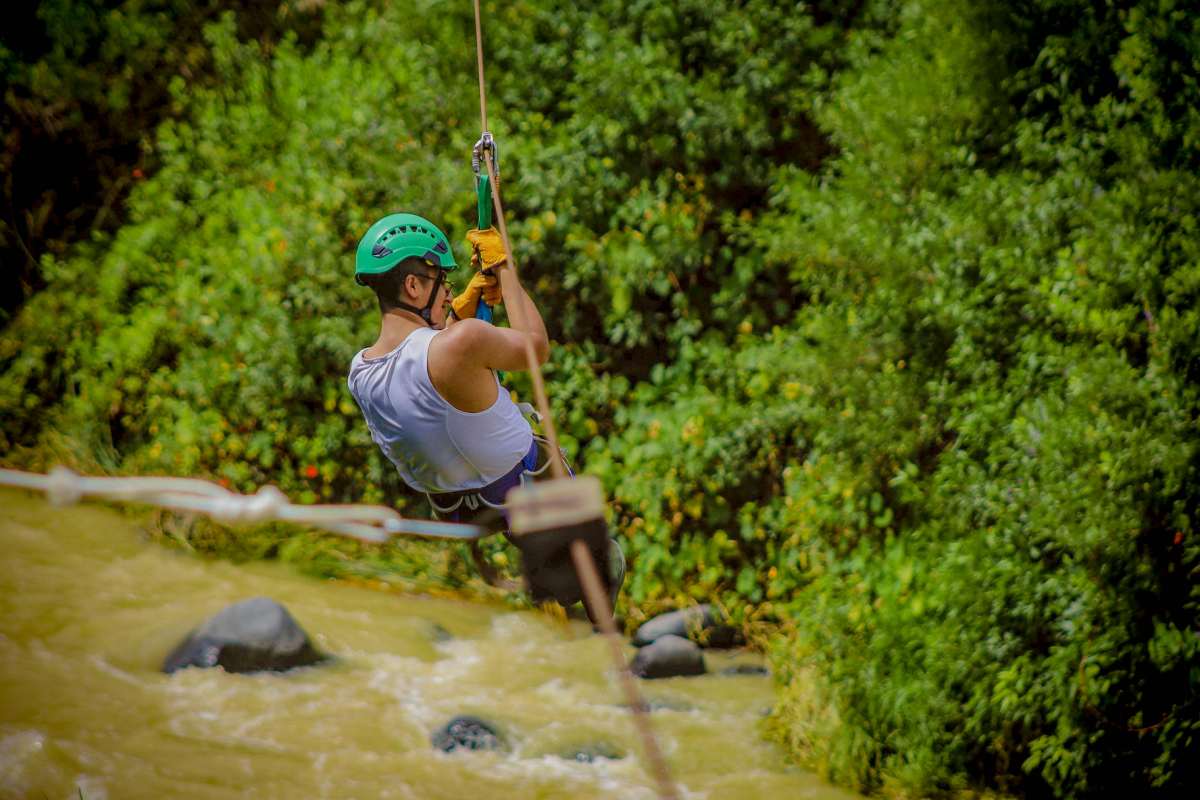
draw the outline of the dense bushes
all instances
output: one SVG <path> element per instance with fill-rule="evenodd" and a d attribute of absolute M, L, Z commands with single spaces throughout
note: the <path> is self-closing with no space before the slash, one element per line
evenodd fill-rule
<path fill-rule="evenodd" d="M 0 38 L 0 169 L 6 177 L 0 186 L 0 257 L 7 267 L 0 276 L 0 324 L 4 324 L 29 295 L 46 284 L 38 263 L 45 252 L 62 258 L 76 242 L 110 234 L 124 221 L 124 202 L 135 185 L 158 166 L 153 152 L 142 147 L 163 119 L 180 117 L 185 107 L 169 102 L 168 86 L 173 76 L 186 76 L 195 86 L 212 82 L 211 63 L 201 32 L 225 10 L 232 12 L 241 37 L 257 39 L 267 49 L 287 32 L 309 43 L 319 34 L 322 0 L 282 0 L 277 4 L 248 4 L 218 0 L 45 0 L 9 8 Z"/>
<path fill-rule="evenodd" d="M 544 1 L 488 7 L 489 82 L 518 257 L 559 342 L 548 374 L 566 445 L 607 484 L 632 563 L 624 609 L 633 619 L 655 607 L 716 598 L 745 617 L 783 623 L 775 648 L 785 689 L 774 727 L 796 752 L 840 781 L 874 790 L 935 796 L 974 786 L 1056 797 L 1175 790 L 1194 782 L 1200 672 L 1197 517 L 1200 246 L 1195 22 L 1168 4 L 994 3 L 819 4 L 807 15 L 764 2 L 570 5 Z M 398 482 L 371 445 L 341 379 L 351 354 L 374 337 L 373 303 L 347 277 L 356 236 L 384 209 L 418 208 L 461 235 L 473 215 L 463 156 L 476 135 L 468 8 L 440 3 L 420 17 L 356 3 L 326 10 L 324 35 L 308 50 L 287 39 L 268 54 L 226 18 L 204 31 L 218 79 L 209 88 L 173 80 L 172 95 L 189 113 L 160 127 L 153 146 L 161 167 L 131 195 L 130 220 L 111 241 L 44 263 L 50 282 L 0 339 L 0 434 L 7 460 L 34 464 L 65 455 L 114 470 L 212 475 L 243 489 L 271 480 L 302 499 L 397 499 Z"/>
<path fill-rule="evenodd" d="M 816 189 L 804 178 L 785 187 L 779 221 L 789 240 L 811 253 L 837 252 L 844 260 L 823 265 L 869 285 L 857 314 L 877 316 L 877 336 L 900 336 L 911 379 L 888 399 L 916 391 L 922 417 L 939 421 L 916 439 L 911 476 L 861 469 L 909 492 L 899 536 L 874 537 L 866 526 L 850 526 L 858 544 L 797 597 L 792 615 L 803 623 L 782 663 L 816 665 L 817 693 L 832 706 L 836 723 L 823 733 L 784 712 L 784 733 L 813 747 L 833 774 L 869 787 L 887 783 L 924 793 L 955 789 L 970 775 L 989 775 L 1003 789 L 1056 796 L 1137 793 L 1195 783 L 1195 766 L 1187 756 L 1198 732 L 1197 547 L 1197 267 L 1195 151 L 1176 148 L 1200 131 L 1189 113 L 1171 114 L 1157 98 L 1159 74 L 1176 73 L 1156 35 L 1197 40 L 1181 16 L 1139 8 L 1092 17 L 1030 49 L 1036 63 L 977 72 L 970 65 L 988 56 L 973 20 L 926 10 L 834 87 L 821 118 L 847 153 L 833 165 L 838 178 Z M 961 94 L 966 79 L 982 83 L 967 95 L 1001 100 L 1014 113 L 957 116 L 954 96 L 922 107 L 931 86 Z M 1016 38 L 1063 22 L 1059 8 L 1031 5 L 1010 29 Z M 892 221 L 880 234 L 823 225 L 829 215 Z M 922 59 L 930 79 L 921 86 L 903 77 Z M 854 436 L 877 454 L 888 431 Z M 911 123 L 880 110 L 903 108 Z M 1016 47 L 995 52 L 1012 61 Z"/>
<path fill-rule="evenodd" d="M 447 152 L 451 128 L 426 125 L 423 109 L 446 107 L 436 82 L 419 79 L 413 62 L 363 61 L 362 51 L 409 28 L 403 22 L 365 17 L 343 28 L 336 49 L 323 42 L 307 57 L 286 41 L 266 60 L 256 42 L 239 42 L 231 16 L 206 31 L 221 84 L 199 90 L 178 79 L 171 85 L 176 101 L 192 109 L 187 121 L 163 123 L 155 143 L 161 167 L 131 198 L 130 221 L 102 254 L 46 263 L 45 270 L 60 290 L 41 293 L 5 339 L 5 432 L 9 446 L 60 430 L 72 436 L 71 449 L 123 470 L 210 474 L 243 488 L 270 480 L 305 498 L 375 498 L 396 480 L 374 453 L 342 380 L 350 355 L 371 337 L 367 298 L 348 278 L 347 253 L 380 207 L 423 205 L 433 213 L 468 204 L 449 158 L 397 158 L 406 146 L 427 154 Z M 469 86 L 457 97 L 470 101 Z"/>

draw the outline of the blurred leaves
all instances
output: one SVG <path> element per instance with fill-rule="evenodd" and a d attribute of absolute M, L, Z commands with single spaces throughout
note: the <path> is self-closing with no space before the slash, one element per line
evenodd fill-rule
<path fill-rule="evenodd" d="M 217 80 L 202 34 L 205 26 L 226 10 L 233 15 L 240 37 L 257 40 L 268 50 L 284 36 L 308 46 L 321 28 L 320 2 L 237 3 L 226 0 L 49 0 L 15 5 L 8 12 L 0 39 L 0 175 L 0 255 L 8 267 L 0 276 L 0 325 L 47 281 L 39 260 L 46 253 L 62 258 L 75 243 L 109 235 L 126 220 L 125 202 L 135 185 L 158 167 L 155 153 L 146 145 L 164 119 L 177 119 L 186 113 L 186 102 L 170 102 L 169 87 L 178 81 L 201 87 Z"/>
<path fill-rule="evenodd" d="M 487 4 L 489 92 L 517 258 L 558 342 L 546 376 L 565 448 L 606 484 L 631 563 L 624 609 L 633 620 L 660 608 L 716 599 L 749 627 L 770 620 L 789 632 L 775 645 L 785 693 L 774 726 L 794 750 L 838 781 L 889 794 L 940 796 L 981 788 L 1021 794 L 1082 797 L 1155 788 L 1166 796 L 1196 782 L 1198 660 L 1200 277 L 1196 22 L 1171 3 L 818 3 L 797 9 L 764 2 L 601 3 L 585 6 L 536 1 Z M 270 481 L 304 501 L 396 499 L 400 482 L 371 443 L 343 380 L 351 355 L 375 336 L 374 302 L 349 279 L 356 238 L 382 212 L 408 208 L 443 222 L 456 243 L 474 220 L 465 156 L 477 134 L 469 7 L 433 1 L 419 14 L 362 2 L 325 6 L 322 35 L 310 44 L 248 37 L 230 14 L 202 29 L 214 81 L 169 80 L 177 113 L 155 130 L 155 170 L 131 192 L 128 222 L 113 236 L 43 260 L 48 283 L 0 337 L 0 445 L 9 461 L 38 465 L 67 453 L 113 471 L 210 475 L 245 490 Z"/>

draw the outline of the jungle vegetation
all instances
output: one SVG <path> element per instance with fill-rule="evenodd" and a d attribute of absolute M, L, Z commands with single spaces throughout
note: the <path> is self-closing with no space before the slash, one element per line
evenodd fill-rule
<path fill-rule="evenodd" d="M 843 784 L 888 795 L 1171 796 L 1200 782 L 1200 419 L 1200 38 L 1196 15 L 1172 0 L 866 0 L 855 2 L 520 0 L 485 3 L 490 119 L 502 149 L 503 187 L 519 264 L 552 329 L 549 388 L 567 449 L 607 487 L 631 569 L 620 611 L 630 620 L 693 601 L 718 601 L 768 638 L 782 690 L 771 729 L 804 762 Z M 373 446 L 343 380 L 351 355 L 375 338 L 374 298 L 350 279 L 356 239 L 381 212 L 409 208 L 442 222 L 455 242 L 474 222 L 469 150 L 479 132 L 470 3 L 284 2 L 253 19 L 236 4 L 199 0 L 53 0 L 23 22 L 40 34 L 3 43 L 6 279 L 18 286 L 0 341 L 0 459 L 26 468 L 64 461 L 89 470 L 207 476 L 246 492 L 270 481 L 302 501 L 385 501 L 424 515 Z M 304 560 L 321 537 L 273 529 L 256 537 L 208 533 L 199 550 Z M 419 570 L 419 548 L 402 545 L 312 561 L 322 570 Z M 69 152 L 73 183 L 53 184 L 58 152 Z M 99 129 L 123 143 L 106 151 Z"/>

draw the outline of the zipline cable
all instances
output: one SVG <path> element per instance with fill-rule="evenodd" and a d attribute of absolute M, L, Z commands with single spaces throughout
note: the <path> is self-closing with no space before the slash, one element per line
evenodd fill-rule
<path fill-rule="evenodd" d="M 651 773 L 657 784 L 659 797 L 665 800 L 678 800 L 679 796 L 666 761 L 647 714 L 647 710 L 625 656 L 601 577 L 587 545 L 580 538 L 571 542 L 572 560 L 586 600 L 610 648 L 610 653 L 634 720 Z M 558 438 L 547 398 L 543 376 L 535 353 L 531 335 L 524 336 L 526 355 L 538 408 L 552 454 L 559 452 Z M 508 265 L 515 279 L 518 275 L 517 268 L 508 234 L 492 150 L 485 148 L 482 153 L 491 185 L 495 216 L 501 236 Z M 487 119 L 480 0 L 473 0 L 474 6 L 481 125 L 485 137 L 489 132 Z M 520 328 L 526 330 L 525 310 L 519 302 L 509 308 L 509 313 Z M 551 457 L 551 464 L 555 479 L 567 479 L 568 475 L 561 459 Z"/>

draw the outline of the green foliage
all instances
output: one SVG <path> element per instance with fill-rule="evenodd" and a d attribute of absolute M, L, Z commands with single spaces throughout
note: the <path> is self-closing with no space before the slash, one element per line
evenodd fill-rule
<path fill-rule="evenodd" d="M 794 307 L 786 276 L 765 275 L 758 255 L 737 231 L 765 206 L 773 170 L 781 160 L 815 167 L 830 149 L 809 118 L 810 94 L 798 75 L 839 64 L 840 50 L 832 46 L 855 15 L 840 9 L 820 24 L 811 16 L 771 2 L 728 3 L 690 0 L 681 3 L 497 4 L 486 15 L 504 34 L 490 37 L 489 70 L 501 76 L 490 95 L 492 116 L 504 125 L 514 177 L 505 185 L 515 202 L 517 260 L 529 264 L 535 288 L 553 313 L 552 326 L 563 341 L 591 341 L 606 359 L 630 360 L 633 374 L 642 378 L 653 363 L 671 360 L 681 343 L 706 328 L 730 337 L 745 317 L 763 326 L 788 319 Z"/>
<path fill-rule="evenodd" d="M 775 650 L 784 691 L 774 728 L 796 753 L 841 782 L 890 794 L 932 796 L 983 789 L 1035 795 L 1170 794 L 1197 782 L 1200 571 L 1200 389 L 1200 125 L 1196 22 L 1172 2 L 1108 5 L 1071 2 L 816 4 L 805 13 L 763 1 L 594 4 L 485 3 L 492 126 L 502 143 L 504 188 L 519 263 L 558 340 L 547 376 L 563 442 L 572 458 L 605 481 L 631 564 L 623 610 L 632 621 L 660 607 L 716 599 L 744 620 L 782 624 Z M 374 338 L 375 305 L 351 280 L 353 244 L 380 212 L 410 208 L 445 223 L 455 242 L 472 221 L 473 201 L 464 157 L 476 134 L 469 7 L 435 1 L 417 15 L 361 2 L 327 7 L 320 39 L 263 46 L 229 15 L 202 29 L 213 82 L 170 81 L 176 117 L 158 127 L 152 149 L 160 167 L 131 194 L 128 223 L 113 237 L 44 261 L 49 282 L 0 338 L 0 448 L 14 464 L 68 457 L 116 471 L 209 475 L 243 490 L 271 481 L 301 500 L 387 500 L 420 515 L 372 444 L 342 381 L 351 355 Z M 433 576 L 440 564 L 418 550 L 343 549 L 280 531 L 234 539 L 219 531 L 186 536 L 197 550 L 293 559 L 322 574 Z M 512 554 L 497 542 L 486 553 L 501 566 Z"/>
<path fill-rule="evenodd" d="M 1064 23 L 1057 3 L 1012 27 L 1013 40 L 1060 25 L 1067 30 L 1028 50 L 1035 63 L 1000 81 L 1006 71 L 976 66 L 1006 51 L 985 46 L 1005 29 L 930 7 L 835 85 L 820 115 L 844 149 L 827 184 L 797 176 L 782 190 L 778 225 L 785 241 L 813 255 L 813 281 L 825 293 L 863 292 L 858 312 L 877 327 L 871 338 L 899 334 L 922 415 L 938 421 L 916 436 L 908 473 L 870 472 L 909 493 L 901 535 L 871 538 L 861 525 L 855 551 L 835 558 L 796 599 L 791 615 L 804 621 L 783 661 L 808 665 L 817 678 L 824 731 L 783 710 L 784 734 L 840 780 L 922 794 L 955 791 L 980 774 L 1004 790 L 1071 796 L 1174 790 L 1195 783 L 1195 767 L 1186 755 L 1200 730 L 1194 621 L 1198 610 L 1197 471 L 1196 216 L 1200 185 L 1191 166 L 1197 129 L 1192 113 L 1153 100 L 1172 51 L 1152 36 L 1187 39 L 1194 59 L 1195 31 L 1167 6 Z M 1101 56 L 1120 77 L 1108 84 L 1081 69 Z M 998 112 L 990 104 L 1005 99 L 1026 116 Z M 927 81 L 914 81 L 915 63 L 925 64 Z M 865 431 L 857 441 L 881 452 Z"/>
<path fill-rule="evenodd" d="M 130 220 L 105 252 L 46 262 L 45 270 L 59 290 L 40 293 L 8 332 L 0 356 L 8 364 L 2 386 L 6 445 L 27 444 L 51 431 L 69 431 L 79 452 L 97 454 L 102 464 L 131 471 L 213 475 L 242 490 L 271 480 L 303 500 L 355 497 L 378 499 L 397 486 L 394 474 L 374 449 L 341 380 L 351 356 L 369 337 L 368 298 L 352 283 L 345 254 L 381 207 L 421 205 L 440 217 L 466 206 L 447 159 L 395 157 L 407 147 L 446 152 L 448 128 L 430 129 L 423 117 L 429 108 L 446 106 L 435 85 L 416 79 L 415 67 L 378 54 L 373 70 L 361 54 L 412 26 L 363 14 L 356 24 L 354 9 L 346 11 L 337 51 L 323 43 L 308 57 L 286 40 L 268 60 L 257 44 L 238 41 L 231 15 L 205 31 L 220 82 L 209 90 L 173 84 L 173 97 L 191 109 L 187 122 L 164 122 L 155 141 L 162 168 L 131 197 Z M 379 114 L 380 97 L 402 97 L 409 114 Z"/>
<path fill-rule="evenodd" d="M 156 157 L 142 146 L 163 119 L 181 117 L 187 106 L 170 103 L 169 83 L 186 78 L 195 86 L 213 82 L 209 50 L 202 37 L 204 26 L 229 9 L 243 38 L 255 38 L 268 48 L 286 34 L 310 42 L 320 24 L 320 2 L 237 3 L 226 0 L 48 0 L 10 7 L 0 39 L 0 171 L 6 176 L 0 187 L 0 255 L 8 267 L 0 277 L 0 323 L 5 323 L 28 296 L 46 284 L 38 262 L 44 252 L 62 258 L 76 242 L 108 235 L 124 221 L 125 200 L 138 182 L 157 168 Z"/>

